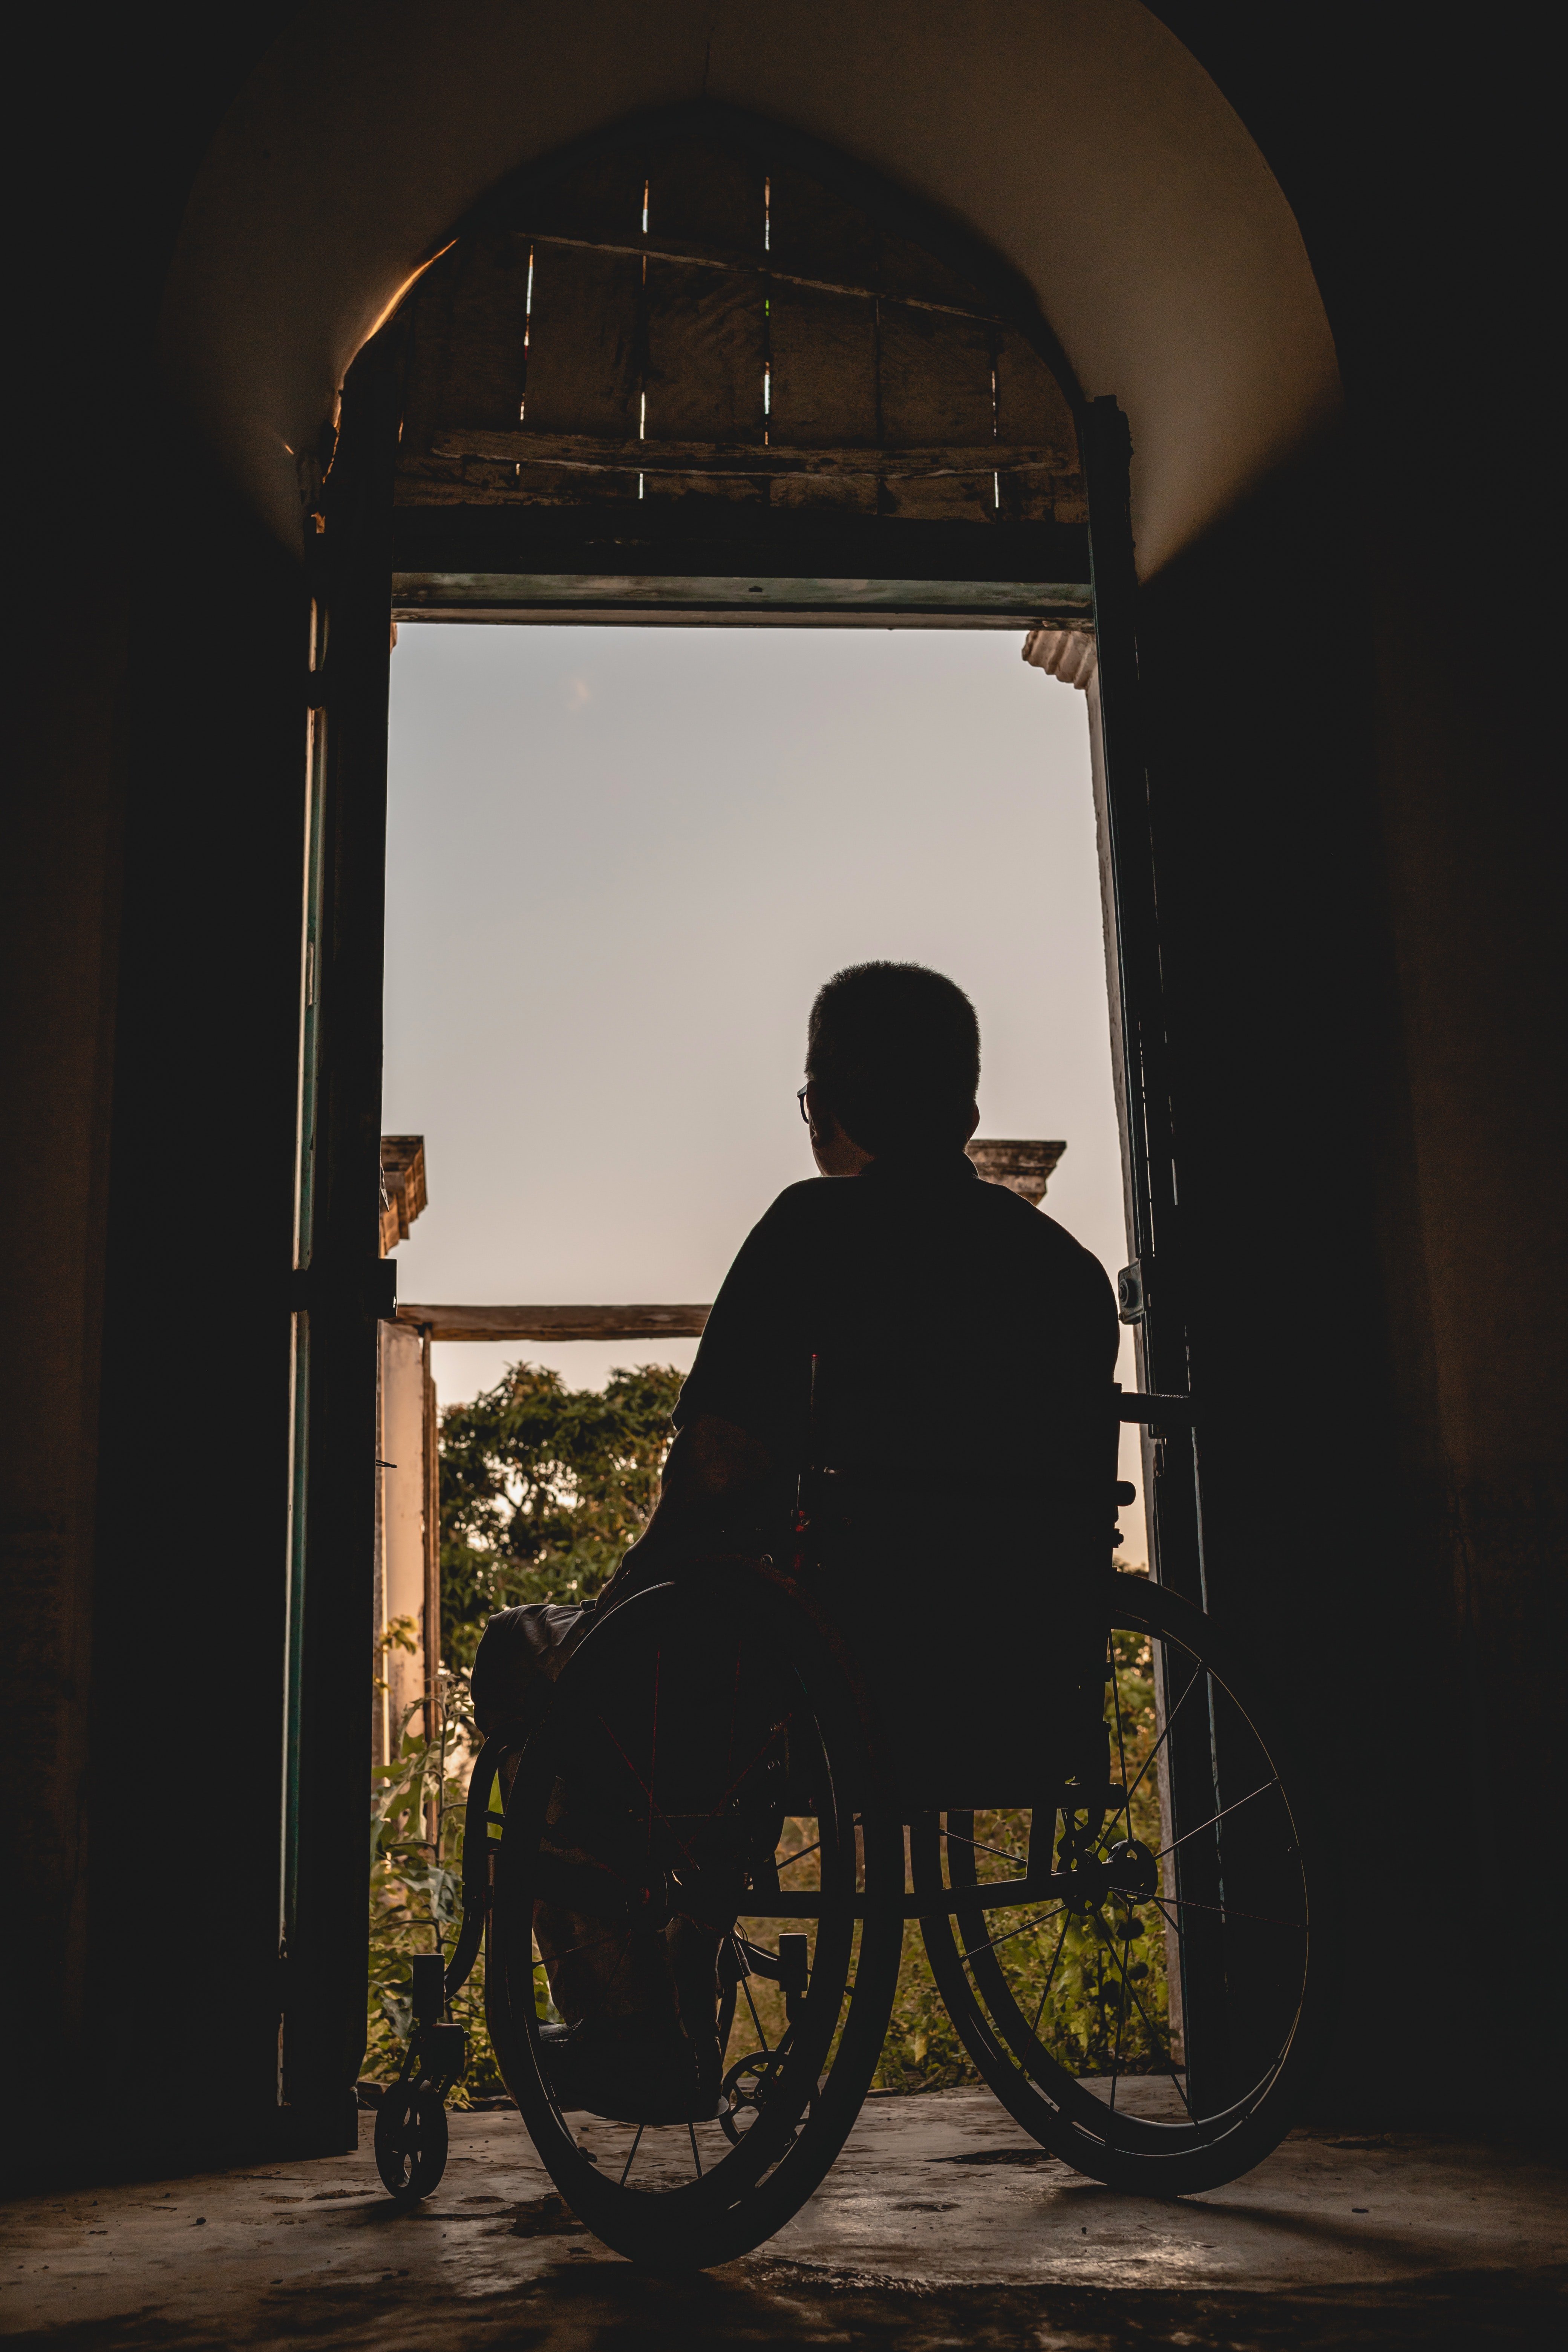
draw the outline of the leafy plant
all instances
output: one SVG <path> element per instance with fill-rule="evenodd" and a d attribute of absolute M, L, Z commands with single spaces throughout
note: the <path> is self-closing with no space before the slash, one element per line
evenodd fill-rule
<path fill-rule="evenodd" d="M 416 1734 L 409 1727 L 424 1704 L 417 1701 L 404 1711 L 396 1757 L 372 1773 L 369 2028 L 363 2079 L 384 2083 L 395 2080 L 405 2054 L 412 2021 L 410 1961 L 415 1953 L 442 1951 L 449 1960 L 460 1919 L 467 1777 L 461 1769 L 477 1743 L 468 1710 L 466 1674 L 444 1674 L 433 1735 Z M 504 2088 L 485 2023 L 483 1952 L 451 2010 L 468 2035 L 468 2073 L 450 2096 L 455 2108 Z"/>
<path fill-rule="evenodd" d="M 613 1370 L 604 1391 L 569 1389 L 556 1371 L 520 1362 L 494 1388 L 442 1413 L 440 1438 L 442 1655 L 456 1666 L 470 1666 L 488 1616 L 525 1601 L 587 1600 L 599 1591 L 651 1514 L 682 1374 L 670 1367 Z"/>

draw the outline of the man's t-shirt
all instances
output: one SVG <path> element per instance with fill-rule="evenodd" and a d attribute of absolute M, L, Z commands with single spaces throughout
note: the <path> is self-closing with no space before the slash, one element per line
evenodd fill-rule
<path fill-rule="evenodd" d="M 1052 1759 L 1066 1757 L 1080 1689 L 1098 1710 L 1094 1571 L 1109 1563 L 1115 1455 L 1107 1409 L 1120 1332 L 1106 1272 L 1062 1227 L 953 1154 L 933 1164 L 872 1164 L 858 1177 L 810 1180 L 783 1192 L 746 1240 L 723 1284 L 676 1411 L 678 1426 L 708 1412 L 737 1424 L 766 1446 L 774 1468 L 768 1496 L 748 1501 L 749 1529 L 727 1516 L 721 1539 L 746 1545 L 757 1525 L 783 1526 L 803 1466 L 838 1472 L 814 1496 L 814 1549 L 907 1803 L 1034 1803 Z"/>
<path fill-rule="evenodd" d="M 874 1161 L 857 1178 L 817 1178 L 786 1189 L 748 1236 L 724 1281 L 675 1412 L 678 1426 L 708 1412 L 736 1423 L 766 1446 L 780 1474 L 791 1477 L 809 1460 L 890 1486 L 1038 1495 L 1086 1478 L 1085 1444 L 1100 1432 L 1120 1338 L 1113 1294 L 1103 1268 L 1058 1224 L 1005 1188 L 982 1181 L 968 1158 L 958 1151 L 924 1164 Z"/>

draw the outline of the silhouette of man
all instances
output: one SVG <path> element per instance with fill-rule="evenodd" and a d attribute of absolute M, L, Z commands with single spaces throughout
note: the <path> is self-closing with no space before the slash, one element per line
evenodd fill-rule
<path fill-rule="evenodd" d="M 973 1531 L 977 1517 L 1000 1528 L 1083 1485 L 1086 1444 L 1100 1443 L 1119 1338 L 1115 1299 L 1104 1269 L 1057 1223 L 1003 1187 L 984 1183 L 963 1149 L 978 1125 L 979 1030 L 972 1003 L 952 982 L 919 965 L 874 962 L 845 969 L 821 988 L 811 1011 L 802 1106 L 819 1176 L 787 1188 L 747 1238 L 723 1283 L 674 1415 L 676 1430 L 651 1521 L 605 1590 L 608 1601 L 683 1550 L 734 1548 L 785 1524 L 808 1454 L 869 1498 L 893 1548 L 907 1556 L 902 1591 L 954 1525 Z M 1042 1572 L 1037 1546 L 1026 1576 Z"/>
<path fill-rule="evenodd" d="M 830 1466 L 833 1503 L 815 1526 L 826 1594 L 869 1686 L 908 1805 L 1010 1802 L 992 1792 L 1022 1767 L 1036 1776 L 1083 1669 L 1080 1641 L 1111 1520 L 1104 1412 L 1119 1342 L 1115 1300 L 1104 1270 L 1063 1228 L 1005 1188 L 982 1181 L 963 1149 L 976 1127 L 980 1042 L 973 1005 L 951 980 L 912 963 L 870 962 L 839 971 L 821 989 L 811 1010 L 802 1106 L 819 1176 L 787 1188 L 750 1234 L 724 1280 L 679 1400 L 657 1508 L 600 1597 L 600 1610 L 706 1554 L 784 1550 L 802 1469 Z M 633 2077 L 632 2113 L 679 2106 L 711 2114 L 720 2056 L 713 2021 L 717 1938 L 688 1921 L 613 1940 L 540 1905 L 535 1926 L 557 2006 L 574 2033 L 554 2029 L 548 2056 L 563 2103 L 623 2112 Z"/>

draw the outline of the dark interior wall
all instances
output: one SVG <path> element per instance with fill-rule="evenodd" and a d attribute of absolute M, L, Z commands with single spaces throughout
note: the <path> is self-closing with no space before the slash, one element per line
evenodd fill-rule
<path fill-rule="evenodd" d="M 1248 122 L 1297 208 L 1338 338 L 1352 413 L 1345 443 L 1301 462 L 1159 576 L 1144 595 L 1144 645 L 1193 1240 L 1205 1275 L 1197 1364 L 1230 1423 L 1211 1466 L 1216 1604 L 1247 1601 L 1320 1712 L 1324 1808 L 1360 1848 L 1351 1888 L 1415 1962 L 1357 1971 L 1332 2097 L 1384 2117 L 1458 2098 L 1496 2119 L 1542 2085 L 1536 2057 L 1501 2068 L 1455 2028 L 1436 1872 L 1457 1848 L 1516 1887 L 1533 1884 L 1524 1841 L 1557 1705 L 1563 1514 L 1559 1176 L 1562 1156 L 1552 775 L 1536 436 L 1551 379 L 1533 331 L 1525 139 L 1487 59 L 1520 58 L 1495 18 L 1487 57 L 1443 50 L 1426 12 L 1393 11 L 1383 54 L 1348 8 L 1241 9 L 1161 8 Z M 26 764 L 6 822 L 9 1265 L 5 1649 L 17 1685 L 5 1717 L 25 1934 L 19 2058 L 81 2169 L 129 2137 L 151 2162 L 184 2160 L 217 2119 L 257 2146 L 275 2121 L 277 1773 L 286 1427 L 282 1363 L 297 1016 L 302 595 L 298 572 L 205 468 L 189 423 L 163 414 L 151 365 L 152 323 L 185 189 L 231 92 L 281 18 L 170 6 L 100 29 L 89 51 L 69 20 L 39 34 L 29 85 L 50 162 L 13 313 L 33 320 L 54 449 L 18 486 L 30 585 Z M 1292 1484 L 1268 1505 L 1271 1560 L 1247 1530 L 1261 1466 L 1285 1459 Z M 1277 1394 L 1239 1375 L 1269 1355 Z"/>
<path fill-rule="evenodd" d="M 162 2128 L 200 2140 L 219 2136 L 227 2112 L 263 2111 L 277 2099 L 279 1768 L 288 1481 L 288 1329 L 303 820 L 305 600 L 300 571 L 197 460 L 177 530 L 154 547 L 131 632 L 119 979 L 105 1286 L 89 1759 L 90 1921 L 79 2046 L 90 2102 L 110 2130 L 144 2080 L 149 2036 L 162 2054 Z"/>
<path fill-rule="evenodd" d="M 1143 591 L 1141 641 L 1164 969 L 1172 1024 L 1184 1248 L 1195 1390 L 1205 1404 L 1202 1440 L 1209 1606 L 1257 1649 L 1265 1685 L 1292 1721 L 1354 1951 L 1358 1919 L 1396 1917 L 1410 1949 L 1441 1948 L 1452 1931 L 1451 1851 L 1467 1797 L 1464 1742 L 1427 1732 L 1459 1720 L 1464 1707 L 1450 1566 L 1430 1527 L 1429 1475 L 1402 1455 L 1411 1415 L 1411 1331 L 1388 1313 L 1412 1192 L 1412 1131 L 1376 748 L 1376 679 L 1368 652 L 1325 627 L 1358 534 L 1348 435 L 1339 435 L 1270 482 Z M 1412 1979 L 1346 1982 L 1321 2100 L 1333 2114 L 1459 2105 L 1452 2063 L 1435 2078 L 1430 2059 L 1453 1999 L 1445 1973 L 1415 1970 Z"/>
<path fill-rule="evenodd" d="M 1360 1919 L 1395 1917 L 1411 1955 L 1453 1945 L 1455 1861 L 1492 1886 L 1539 1887 L 1538 1934 L 1559 1904 L 1532 1864 L 1531 1794 L 1554 1778 L 1568 1539 L 1563 1276 L 1562 825 L 1552 631 L 1556 595 L 1542 416 L 1552 378 L 1539 287 L 1546 210 L 1529 68 L 1539 20 L 1511 9 L 1482 45 L 1393 13 L 1372 29 L 1340 7 L 1293 19 L 1208 1 L 1158 9 L 1238 108 L 1296 209 L 1331 315 L 1350 419 L 1341 455 L 1284 478 L 1152 582 L 1143 599 L 1190 1102 L 1208 1107 L 1192 1160 L 1210 1378 L 1226 1384 L 1240 1343 L 1269 1349 L 1280 1381 L 1268 1396 L 1231 1392 L 1235 1442 L 1282 1469 L 1268 1519 L 1285 1566 L 1270 1612 L 1287 1640 L 1304 1625 L 1325 1782 Z M 1540 2114 L 1563 2084 L 1562 2027 L 1542 2018 L 1525 2064 L 1500 2068 L 1494 2042 L 1458 2021 L 1452 1972 L 1429 1961 L 1373 1985 L 1355 1969 L 1337 2082 L 1363 2103 Z M 1224 1572 L 1247 1581 L 1241 1463 L 1215 1493 Z M 1481 572 L 1499 600 L 1495 657 L 1476 644 Z M 1268 1171 L 1266 1191 L 1237 1184 L 1249 1139 Z M 1203 613 L 1201 656 L 1177 651 Z"/>
<path fill-rule="evenodd" d="M 283 1350 L 291 1191 L 304 625 L 300 570 L 243 509 L 159 396 L 152 348 L 161 288 L 191 178 L 217 119 L 274 26 L 262 13 L 171 7 L 94 23 L 36 22 L 23 70 L 43 184 L 13 259 L 15 315 L 28 321 L 28 406 L 78 458 L 52 466 L 36 446 L 17 476 L 15 545 L 28 550 L 5 832 L 6 1282 L 3 1641 L 14 1693 L 5 1713 L 14 1910 L 5 1943 L 17 2083 L 33 2118 L 27 2161 L 80 2168 L 198 2144 L 247 2104 L 251 2120 L 275 2102 L 279 1683 L 286 1431 Z"/>

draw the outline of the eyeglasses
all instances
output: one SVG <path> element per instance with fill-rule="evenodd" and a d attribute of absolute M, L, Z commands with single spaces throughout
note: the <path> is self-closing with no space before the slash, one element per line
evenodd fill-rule
<path fill-rule="evenodd" d="M 806 1101 L 806 1096 L 809 1090 L 809 1081 L 797 1090 L 797 1101 L 803 1121 L 810 1126 L 810 1114 Z"/>

